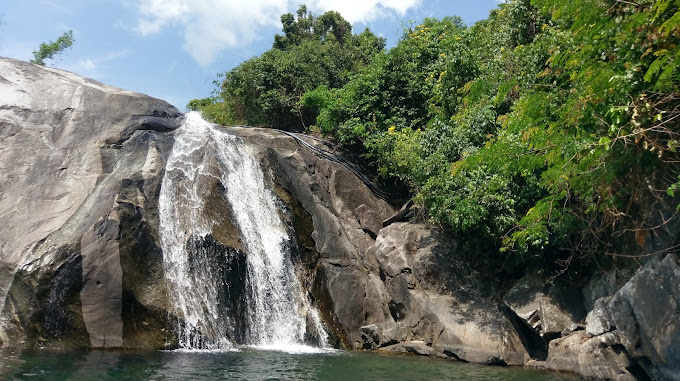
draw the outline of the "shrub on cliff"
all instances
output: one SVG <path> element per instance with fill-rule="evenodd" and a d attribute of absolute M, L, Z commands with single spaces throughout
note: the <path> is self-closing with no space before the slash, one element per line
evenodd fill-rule
<path fill-rule="evenodd" d="M 322 100 L 317 122 L 322 131 L 353 147 L 360 147 L 384 175 L 404 179 L 428 210 L 433 221 L 464 238 L 471 245 L 511 252 L 518 261 L 541 257 L 567 265 L 595 253 L 616 257 L 641 256 L 645 242 L 663 236 L 676 218 L 674 195 L 680 187 L 677 149 L 680 96 L 678 69 L 680 22 L 677 2 L 663 1 L 624 2 L 597 0 L 566 2 L 551 0 L 515 0 L 500 5 L 484 20 L 467 29 L 450 19 L 428 21 L 406 32 L 395 48 L 378 58 L 340 89 L 319 88 L 303 96 L 303 102 Z M 665 246 L 675 246 L 674 232 Z"/>

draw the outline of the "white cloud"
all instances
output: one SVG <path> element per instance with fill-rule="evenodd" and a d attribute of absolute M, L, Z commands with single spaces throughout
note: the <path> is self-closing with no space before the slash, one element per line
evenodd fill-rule
<path fill-rule="evenodd" d="M 189 6 L 180 0 L 145 0 L 140 3 L 138 7 L 142 17 L 137 27 L 137 31 L 143 35 L 147 35 L 159 32 L 165 25 L 174 21 L 180 21 L 184 18 L 190 16 Z"/>
<path fill-rule="evenodd" d="M 419 5 L 422 0 L 345 0 L 341 2 L 336 0 L 312 0 L 310 3 L 312 8 L 324 11 L 331 10 L 338 11 L 345 18 L 352 23 L 361 22 L 365 23 L 395 13 L 402 16 L 406 11 Z"/>
<path fill-rule="evenodd" d="M 119 50 L 104 54 L 98 57 L 82 59 L 78 61 L 75 68 L 68 68 L 84 76 L 97 79 L 102 77 L 102 67 L 109 62 L 125 56 L 128 54 L 128 50 Z"/>
<path fill-rule="evenodd" d="M 286 12 L 294 12 L 302 1 L 296 0 L 251 0 L 246 3 L 241 0 L 140 0 L 137 6 L 139 17 L 135 30 L 142 35 L 151 35 L 169 27 L 179 28 L 184 38 L 184 47 L 198 63 L 204 66 L 211 64 L 224 49 L 245 46 L 257 38 L 259 30 L 265 27 L 280 27 L 280 15 Z M 334 0 L 307 0 L 309 10 L 316 14 L 329 10 L 337 10 L 350 22 L 365 22 L 396 13 L 402 15 L 409 9 L 420 4 L 421 0 L 346 0 L 341 2 Z"/>
<path fill-rule="evenodd" d="M 91 59 L 87 59 L 79 61 L 79 66 L 85 70 L 88 71 L 93 71 L 97 68 L 97 64 Z"/>

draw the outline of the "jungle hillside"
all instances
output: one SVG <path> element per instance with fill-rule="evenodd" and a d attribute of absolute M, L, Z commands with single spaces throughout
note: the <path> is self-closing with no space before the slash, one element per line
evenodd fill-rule
<path fill-rule="evenodd" d="M 396 46 L 386 50 L 386 41 L 367 30 L 358 32 L 336 11 L 314 16 L 302 5 L 296 13 L 282 15 L 283 33 L 275 36 L 271 49 L 218 76 L 213 95 L 189 102 L 188 108 L 221 125 L 249 125 L 318 134 L 363 157 L 380 177 L 403 184 L 430 221 L 459 239 L 467 249 L 497 268 L 520 268 L 534 262 L 553 264 L 556 274 L 631 261 L 676 250 L 680 191 L 680 71 L 680 0 L 633 0 L 513 0 L 500 4 L 486 19 L 469 26 L 456 16 L 426 20 L 406 28 Z"/>

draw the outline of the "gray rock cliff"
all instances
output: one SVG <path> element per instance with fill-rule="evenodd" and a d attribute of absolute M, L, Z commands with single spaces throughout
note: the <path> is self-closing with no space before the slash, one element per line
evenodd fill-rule
<path fill-rule="evenodd" d="M 161 348 L 174 342 L 168 318 L 172 313 L 166 294 L 158 229 L 158 193 L 166 162 L 173 145 L 173 131 L 181 122 L 181 113 L 163 101 L 111 87 L 62 71 L 2 58 L 0 62 L 1 91 L 5 96 L 1 110 L 2 170 L 0 213 L 10 222 L 0 227 L 2 269 L 0 279 L 2 307 L 0 334 L 3 346 L 70 348 Z M 430 226 L 398 223 L 382 229 L 382 221 L 394 214 L 394 208 L 376 196 L 352 171 L 335 161 L 319 156 L 290 135 L 267 129 L 231 128 L 229 132 L 251 143 L 269 173 L 271 186 L 289 211 L 290 224 L 295 228 L 300 275 L 306 289 L 313 295 L 337 344 L 348 348 L 422 352 L 474 362 L 521 365 L 528 356 L 516 331 L 497 303 L 475 294 L 475 274 L 466 272 L 464 280 L 451 280 L 442 266 L 449 254 L 455 256 L 455 246 Z M 228 217 L 230 212 L 216 187 L 208 197 L 206 211 L 222 219 L 211 234 L 215 247 L 240 251 L 239 237 Z"/>
<path fill-rule="evenodd" d="M 503 312 L 499 304 L 477 293 L 480 277 L 456 256 L 455 243 L 431 226 L 408 223 L 395 223 L 383 228 L 379 222 L 394 214 L 394 209 L 376 196 L 350 171 L 338 163 L 312 155 L 292 138 L 283 137 L 277 131 L 246 128 L 231 128 L 230 132 L 259 146 L 266 166 L 272 169 L 272 178 L 278 189 L 294 198 L 311 221 L 311 236 L 318 259 L 309 273 L 310 289 L 317 300 L 325 301 L 322 311 L 340 341 L 348 348 L 406 352 L 413 352 L 416 347 L 423 353 L 478 363 L 520 365 L 530 357 L 512 323 Z"/>
<path fill-rule="evenodd" d="M 680 309 L 678 303 L 680 292 L 680 266 L 676 255 L 669 254 L 661 258 L 653 259 L 638 270 L 623 285 L 619 285 L 615 273 L 610 272 L 594 279 L 582 291 L 586 297 L 585 306 L 588 312 L 584 319 L 580 319 L 577 330 L 566 330 L 549 342 L 548 355 L 545 361 L 530 360 L 527 365 L 544 369 L 574 372 L 590 378 L 620 380 L 650 379 L 657 380 L 680 380 Z M 530 301 L 536 298 L 535 293 L 524 296 Z"/>
<path fill-rule="evenodd" d="M 227 131 L 250 144 L 266 172 L 267 181 L 281 203 L 282 213 L 295 235 L 293 255 L 300 282 L 321 314 L 333 345 L 349 348 L 433 356 L 494 365 L 521 365 L 571 372 L 598 379 L 680 379 L 680 268 L 676 254 L 653 260 L 622 278 L 611 272 L 595 278 L 583 288 L 549 283 L 540 269 L 532 269 L 502 297 L 488 294 L 486 280 L 459 250 L 457 241 L 434 227 L 411 221 L 382 224 L 395 214 L 395 208 L 372 193 L 369 187 L 347 167 L 315 150 L 333 150 L 321 142 L 269 129 L 231 127 Z M 161 100 L 115 88 L 67 72 L 0 57 L 0 259 L 0 342 L 3 347 L 88 348 L 168 348 L 176 344 L 159 240 L 159 194 L 165 166 L 174 143 L 174 132 L 184 118 L 175 108 Z M 232 283 L 245 278 L 240 237 L 218 182 L 206 194 L 205 210 L 217 223 L 204 244 L 208 255 L 224 255 L 229 265 L 211 275 L 229 277 Z M 245 288 L 234 287 L 232 295 L 223 295 L 225 305 L 237 306 Z M 237 338 L 244 312 L 236 309 L 225 314 L 235 322 L 233 337 Z"/>
<path fill-rule="evenodd" d="M 166 133 L 178 126 L 181 115 L 174 107 L 158 99 L 108 86 L 67 72 L 3 58 L 0 62 L 0 213 L 3 223 L 0 227 L 0 298 L 3 307 L 0 317 L 0 336 L 3 346 L 88 347 L 159 347 L 165 342 L 164 326 L 166 303 L 162 288 L 157 286 L 163 279 L 159 260 L 162 255 L 156 243 L 157 212 L 155 206 L 166 157 L 172 145 L 172 136 Z"/>

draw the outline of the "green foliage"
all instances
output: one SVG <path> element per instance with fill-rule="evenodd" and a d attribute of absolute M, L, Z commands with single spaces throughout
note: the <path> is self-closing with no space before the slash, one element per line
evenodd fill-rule
<path fill-rule="evenodd" d="M 541 255 L 552 258 L 579 253 L 631 254 L 637 251 L 629 236 L 659 226 L 659 210 L 678 186 L 675 164 L 677 147 L 678 87 L 678 6 L 673 1 L 632 3 L 591 0 L 560 2 L 551 0 L 515 1 L 502 4 L 488 18 L 467 29 L 448 20 L 428 20 L 413 30 L 407 30 L 398 45 L 359 73 L 344 88 L 316 90 L 310 94 L 323 96 L 317 121 L 322 131 L 353 147 L 362 145 L 382 174 L 406 180 L 427 208 L 433 221 L 484 246 L 494 241 L 497 248 L 523 258 Z"/>
<path fill-rule="evenodd" d="M 342 143 L 355 146 L 372 135 L 386 131 L 393 126 L 399 131 L 406 129 L 416 130 L 425 128 L 440 105 L 436 104 L 429 105 L 437 90 L 438 85 L 446 74 L 446 69 L 449 62 L 445 53 L 447 47 L 458 46 L 465 28 L 460 18 L 453 17 L 442 20 L 427 19 L 424 23 L 413 29 L 406 30 L 404 36 L 397 46 L 388 52 L 377 56 L 370 65 L 357 72 L 344 87 L 325 93 L 325 102 L 318 115 L 317 124 L 321 131 L 336 138 Z M 301 99 L 304 105 L 309 99 L 304 95 Z"/>
<path fill-rule="evenodd" d="M 232 122 L 234 119 L 232 111 L 229 104 L 213 96 L 208 98 L 196 99 L 191 100 L 187 105 L 187 109 L 190 111 L 200 111 L 204 118 L 218 124 L 225 125 L 233 124 Z"/>
<path fill-rule="evenodd" d="M 649 82 L 655 82 L 654 89 L 663 92 L 667 92 L 676 90 L 680 77 L 679 69 L 680 65 L 680 47 L 677 43 L 677 40 L 680 35 L 680 14 L 678 1 L 664 0 L 660 0 L 653 3 L 652 9 L 656 25 L 661 24 L 658 28 L 653 30 L 652 38 L 657 40 L 655 44 L 649 44 L 649 47 L 645 54 L 653 53 L 655 60 L 650 64 L 644 79 Z"/>
<path fill-rule="evenodd" d="M 593 254 L 640 255 L 641 237 L 653 236 L 675 221 L 680 185 L 680 131 L 677 126 L 680 119 L 680 1 L 668 0 L 627 2 L 607 0 L 512 0 L 501 4 L 486 19 L 467 28 L 459 18 L 427 19 L 420 25 L 406 29 L 399 43 L 390 51 L 382 52 L 384 42 L 367 31 L 357 37 L 337 13 L 330 12 L 316 19 L 301 7 L 296 16 L 283 15 L 284 35 L 276 37 L 273 49 L 226 74 L 220 97 L 194 107 L 205 109 L 218 104 L 235 120 L 273 126 L 300 123 L 310 126 L 369 159 L 382 176 L 403 180 L 429 212 L 430 219 L 463 239 L 468 248 L 489 253 L 505 252 L 514 263 L 541 258 L 566 264 Z"/>
<path fill-rule="evenodd" d="M 357 35 L 351 34 L 352 26 L 336 12 L 329 11 L 318 17 L 308 13 L 305 6 L 301 6 L 297 13 L 297 18 L 291 14 L 282 15 L 282 20 L 284 35 L 277 35 L 272 49 L 259 56 L 247 61 L 225 74 L 217 94 L 211 98 L 212 102 L 195 102 L 191 107 L 201 110 L 208 119 L 223 124 L 243 124 L 297 130 L 304 130 L 316 121 L 318 106 L 299 101 L 304 94 L 321 86 L 332 89 L 344 86 L 352 74 L 372 62 L 374 56 L 384 48 L 385 41 L 367 30 Z"/>
<path fill-rule="evenodd" d="M 308 40 L 327 41 L 331 40 L 343 45 L 349 37 L 351 40 L 352 25 L 347 21 L 337 12 L 333 11 L 329 11 L 316 18 L 310 13 L 308 13 L 305 5 L 301 5 L 297 12 L 297 18 L 292 14 L 288 13 L 281 16 L 284 35 L 275 35 L 274 48 L 284 50 L 294 46 L 298 46 Z"/>
<path fill-rule="evenodd" d="M 47 43 L 41 43 L 38 50 L 33 52 L 34 59 L 30 60 L 31 63 L 39 65 L 45 66 L 45 59 L 52 59 L 56 56 L 60 55 L 65 50 L 71 47 L 74 41 L 73 35 L 73 31 L 69 30 L 59 37 L 56 41 Z"/>
<path fill-rule="evenodd" d="M 546 67 L 521 93 L 498 136 L 487 148 L 478 152 L 472 165 L 498 163 L 498 155 L 513 150 L 521 152 L 510 168 L 512 175 L 522 171 L 540 174 L 538 180 L 544 194 L 533 202 L 524 215 L 518 213 L 516 227 L 504 237 L 504 249 L 522 252 L 542 250 L 549 245 L 584 253 L 634 254 L 640 249 L 623 243 L 632 241 L 634 233 L 650 231 L 664 223 L 663 191 L 671 185 L 667 179 L 676 177 L 674 148 L 677 134 L 667 122 L 667 115 L 677 114 L 677 77 L 662 73 L 678 73 L 673 63 L 658 61 L 667 45 L 677 45 L 677 38 L 657 39 L 653 34 L 669 21 L 659 18 L 659 12 L 654 13 L 651 2 L 635 4 L 600 1 L 561 2 L 551 1 L 535 1 L 543 13 L 553 15 L 534 44 L 549 43 L 551 54 Z M 675 12 L 665 10 L 669 16 Z"/>

